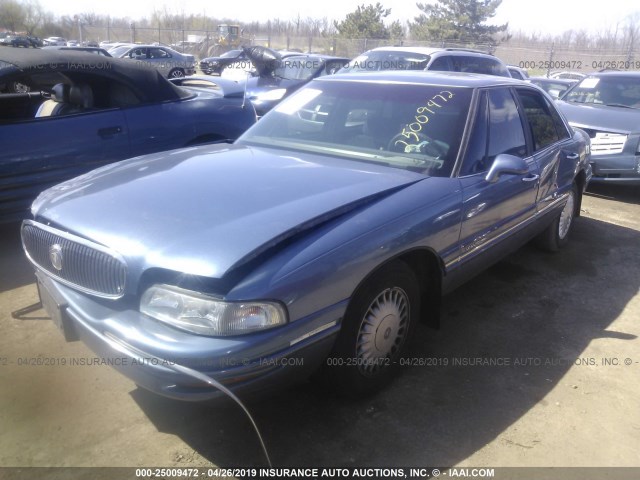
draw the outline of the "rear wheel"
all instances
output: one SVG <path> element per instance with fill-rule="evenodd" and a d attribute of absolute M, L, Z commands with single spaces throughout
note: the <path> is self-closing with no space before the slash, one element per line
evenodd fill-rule
<path fill-rule="evenodd" d="M 327 362 L 326 372 L 340 393 L 355 396 L 374 392 L 383 387 L 393 379 L 399 367 L 398 363 L 412 334 L 419 308 L 419 291 L 417 279 L 409 267 L 404 262 L 394 262 L 375 273 L 354 295 L 343 320 L 343 325 L 332 354 Z"/>
<path fill-rule="evenodd" d="M 577 184 L 573 182 L 566 204 L 558 216 L 538 238 L 540 246 L 546 250 L 554 252 L 565 246 L 568 242 L 570 233 L 574 222 L 577 205 L 579 205 L 579 194 Z"/>

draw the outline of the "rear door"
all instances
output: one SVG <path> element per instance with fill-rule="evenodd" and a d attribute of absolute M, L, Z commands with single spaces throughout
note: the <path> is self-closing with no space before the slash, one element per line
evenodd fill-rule
<path fill-rule="evenodd" d="M 517 88 L 516 93 L 527 121 L 527 128 L 534 158 L 540 169 L 540 183 L 537 200 L 539 210 L 543 210 L 555 200 L 558 189 L 558 176 L 560 163 L 564 157 L 574 161 L 579 158 L 579 154 L 568 130 L 555 108 L 542 93 L 529 88 Z"/>

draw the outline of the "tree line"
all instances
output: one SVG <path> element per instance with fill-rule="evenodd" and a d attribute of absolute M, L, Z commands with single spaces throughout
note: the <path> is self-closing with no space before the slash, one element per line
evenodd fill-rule
<path fill-rule="evenodd" d="M 271 19 L 261 22 L 242 23 L 236 19 L 218 18 L 192 14 L 176 13 L 165 7 L 155 10 L 147 17 L 140 19 L 121 18 L 89 13 L 57 17 L 43 9 L 38 0 L 0 0 L 0 27 L 13 32 L 21 32 L 40 37 L 50 36 L 75 37 L 79 28 L 88 27 L 123 29 L 132 27 L 197 31 L 215 31 L 217 25 L 223 23 L 240 24 L 247 33 L 254 36 L 276 35 L 357 39 L 363 38 L 385 40 L 396 42 L 405 40 L 443 42 L 459 44 L 489 44 L 496 45 L 510 40 L 525 44 L 557 43 L 567 47 L 586 48 L 637 48 L 640 38 L 640 12 L 628 17 L 614 26 L 595 33 L 572 29 L 555 36 L 510 31 L 508 23 L 497 25 L 488 23 L 496 14 L 502 0 L 439 0 L 434 4 L 416 3 L 418 13 L 414 18 L 403 23 L 398 20 L 388 21 L 392 10 L 379 2 L 372 4 L 363 4 L 339 21 L 331 21 L 326 18 L 296 17 L 292 19 Z"/>

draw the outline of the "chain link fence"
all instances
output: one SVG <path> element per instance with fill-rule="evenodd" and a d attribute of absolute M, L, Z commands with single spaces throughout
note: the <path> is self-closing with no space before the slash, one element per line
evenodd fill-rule
<path fill-rule="evenodd" d="M 528 70 L 531 75 L 545 75 L 551 72 L 568 70 L 584 73 L 605 69 L 632 70 L 640 70 L 640 60 L 636 60 L 635 52 L 632 47 L 598 48 L 553 43 L 531 42 L 526 43 L 510 41 L 496 45 L 487 44 L 457 43 L 442 41 L 417 41 L 398 39 L 385 40 L 373 39 L 349 39 L 319 35 L 298 36 L 279 33 L 273 34 L 267 30 L 248 35 L 243 34 L 234 45 L 260 45 L 277 50 L 289 50 L 318 53 L 352 58 L 363 52 L 377 47 L 390 45 L 417 46 L 439 48 L 462 48 L 478 50 L 494 54 L 508 64 L 515 65 Z M 221 44 L 216 30 L 189 30 L 137 27 L 133 24 L 128 28 L 98 27 L 84 26 L 83 31 L 84 40 L 119 42 L 155 43 L 169 46 L 181 52 L 193 54 L 197 59 L 218 55 L 234 46 Z"/>

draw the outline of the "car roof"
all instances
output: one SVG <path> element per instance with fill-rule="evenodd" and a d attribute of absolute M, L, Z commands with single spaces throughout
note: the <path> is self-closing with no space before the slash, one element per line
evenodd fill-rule
<path fill-rule="evenodd" d="M 383 71 L 367 71 L 355 73 L 340 73 L 320 78 L 319 81 L 342 81 L 376 83 L 389 83 L 422 84 L 442 86 L 478 88 L 502 85 L 521 86 L 531 86 L 528 82 L 507 77 L 470 73 L 439 71 L 429 70 L 425 71 L 411 70 L 397 71 L 391 70 Z"/>
<path fill-rule="evenodd" d="M 344 57 L 340 57 L 323 54 L 307 53 L 299 53 L 285 58 L 285 59 L 298 57 L 311 58 L 318 59 L 326 61 L 336 60 L 348 62 L 351 59 Z"/>
<path fill-rule="evenodd" d="M 96 55 L 89 55 L 85 52 L 69 50 L 47 49 L 15 49 L 5 48 L 0 51 L 0 80 L 6 77 L 17 77 L 21 74 L 67 72 L 94 74 L 99 73 L 107 78 L 111 77 L 129 85 L 135 89 L 143 102 L 156 102 L 177 99 L 181 97 L 179 88 L 167 81 L 157 70 L 142 66 L 128 60 Z"/>
<path fill-rule="evenodd" d="M 389 46 L 385 47 L 378 47 L 368 51 L 392 51 L 412 53 L 418 53 L 430 55 L 437 52 L 443 51 L 443 48 L 438 48 L 420 47 Z"/>
<path fill-rule="evenodd" d="M 540 77 L 536 76 L 537 77 L 530 77 L 529 80 L 534 81 L 546 82 L 551 83 L 561 84 L 572 85 L 580 81 L 576 79 L 553 78 L 544 77 Z"/>
<path fill-rule="evenodd" d="M 396 52 L 417 53 L 429 55 L 443 54 L 454 55 L 475 55 L 494 58 L 498 58 L 489 53 L 469 49 L 447 48 L 430 47 L 408 46 L 388 46 L 386 47 L 378 47 L 368 51 L 387 51 Z"/>
<path fill-rule="evenodd" d="M 588 77 L 598 76 L 596 77 L 617 77 L 636 78 L 640 78 L 640 72 L 636 71 L 628 71 L 610 70 L 605 71 L 595 72 L 587 74 Z"/>

